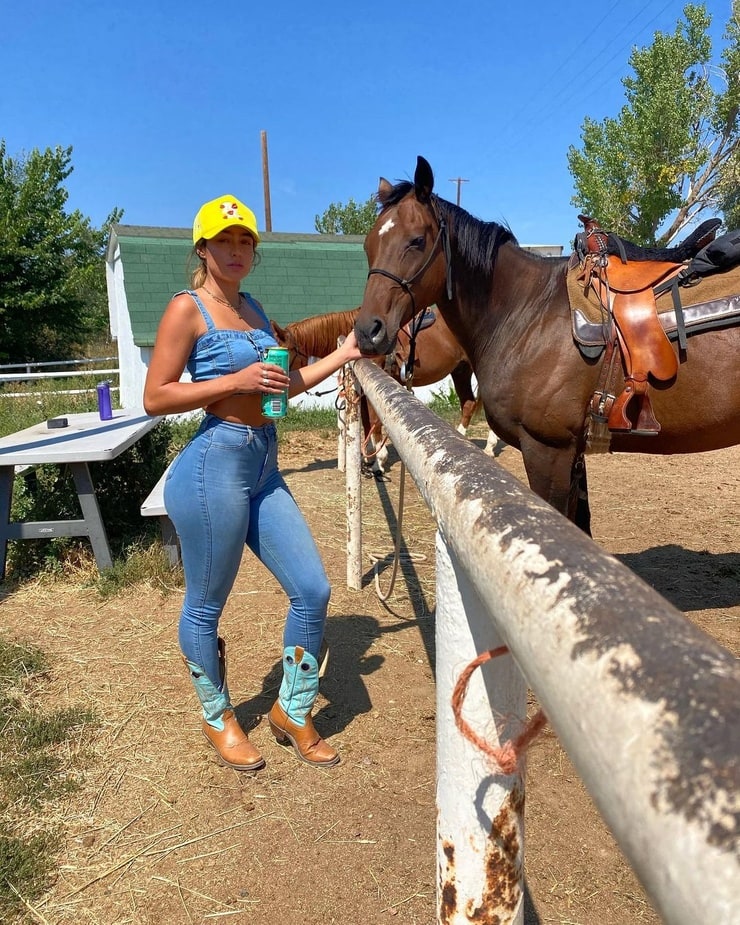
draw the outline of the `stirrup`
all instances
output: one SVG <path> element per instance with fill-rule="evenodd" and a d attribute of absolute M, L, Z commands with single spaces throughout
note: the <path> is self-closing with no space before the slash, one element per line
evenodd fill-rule
<path fill-rule="evenodd" d="M 608 429 L 615 433 L 627 433 L 644 436 L 657 436 L 660 432 L 661 426 L 654 415 L 651 402 L 647 390 L 647 383 L 636 383 L 630 379 L 622 392 L 613 403 L 608 419 Z M 627 415 L 627 406 L 636 398 L 639 402 L 639 410 L 635 428 Z"/>

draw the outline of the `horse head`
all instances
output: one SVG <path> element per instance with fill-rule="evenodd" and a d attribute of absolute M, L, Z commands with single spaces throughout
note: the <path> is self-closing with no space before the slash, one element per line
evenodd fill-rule
<path fill-rule="evenodd" d="M 400 328 L 411 320 L 419 309 L 435 303 L 445 296 L 445 283 L 450 296 L 449 264 L 449 241 L 445 222 L 440 219 L 436 211 L 432 194 L 434 179 L 431 167 L 423 157 L 418 156 L 413 184 L 407 181 L 392 185 L 381 177 L 377 195 L 380 211 L 375 223 L 365 240 L 365 250 L 370 268 L 360 311 L 354 328 L 361 351 L 368 355 L 387 354 L 392 350 Z"/>
<path fill-rule="evenodd" d="M 287 349 L 289 353 L 289 371 L 297 370 L 309 364 L 309 357 L 298 345 L 290 324 L 283 328 L 272 319 L 270 321 L 273 334 L 279 346 Z"/>

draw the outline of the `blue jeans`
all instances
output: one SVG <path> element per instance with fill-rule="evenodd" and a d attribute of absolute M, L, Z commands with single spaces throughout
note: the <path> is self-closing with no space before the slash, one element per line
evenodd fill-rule
<path fill-rule="evenodd" d="M 277 434 L 273 423 L 256 428 L 227 422 L 208 414 L 197 432 L 170 467 L 164 490 L 165 507 L 179 535 L 186 587 L 179 625 L 179 643 L 184 656 L 203 670 L 216 687 L 220 687 L 217 641 L 219 620 L 239 569 L 245 543 L 272 573 L 290 598 L 282 646 L 299 645 L 318 657 L 331 589 L 316 544 L 277 466 Z"/>

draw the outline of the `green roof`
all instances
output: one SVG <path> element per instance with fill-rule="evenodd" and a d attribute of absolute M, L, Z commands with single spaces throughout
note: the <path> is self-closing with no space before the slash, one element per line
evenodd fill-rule
<path fill-rule="evenodd" d="M 364 236 L 272 233 L 262 232 L 259 250 L 261 260 L 244 281 L 243 288 L 260 301 L 269 317 L 281 325 L 317 314 L 353 309 L 361 303 L 367 276 L 367 262 L 363 247 Z M 189 271 L 196 266 L 192 261 L 192 240 L 190 229 L 179 229 L 115 225 L 111 236 L 108 259 L 112 260 L 116 245 L 120 248 L 125 293 L 135 343 L 140 346 L 152 346 L 163 310 L 174 293 L 189 287 Z"/>

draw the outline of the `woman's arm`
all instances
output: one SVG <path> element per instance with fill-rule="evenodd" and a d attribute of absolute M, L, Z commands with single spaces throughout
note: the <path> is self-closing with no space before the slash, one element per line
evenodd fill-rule
<path fill-rule="evenodd" d="M 290 381 L 289 396 L 294 397 L 315 386 L 334 373 L 347 363 L 363 356 L 358 347 L 353 330 L 346 338 L 342 345 L 330 354 L 300 369 L 290 373 Z"/>

